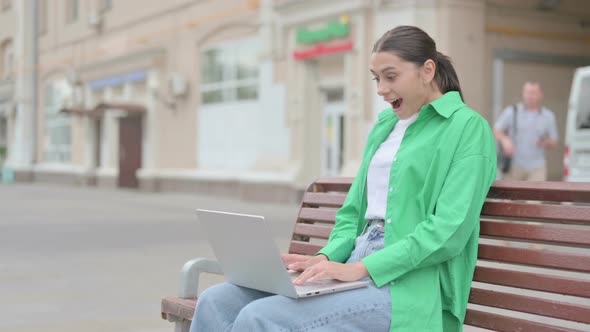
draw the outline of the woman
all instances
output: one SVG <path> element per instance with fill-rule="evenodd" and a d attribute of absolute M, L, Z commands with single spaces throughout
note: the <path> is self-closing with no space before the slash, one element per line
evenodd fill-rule
<path fill-rule="evenodd" d="M 336 223 L 326 246 L 315 256 L 287 254 L 282 258 L 288 268 L 303 271 L 295 283 L 299 284 L 327 277 L 348 281 L 370 278 L 373 282 L 369 287 L 328 295 L 296 300 L 227 284 L 211 287 L 203 293 L 197 304 L 192 331 L 461 331 L 477 256 L 479 217 L 484 200 L 496 174 L 496 154 L 492 131 L 486 121 L 463 103 L 458 78 L 448 57 L 436 51 L 435 42 L 421 29 L 409 26 L 399 26 L 383 35 L 374 45 L 369 68 L 377 85 L 378 92 L 392 107 L 382 112 L 368 138 L 362 164 L 343 206 L 336 215 Z"/>

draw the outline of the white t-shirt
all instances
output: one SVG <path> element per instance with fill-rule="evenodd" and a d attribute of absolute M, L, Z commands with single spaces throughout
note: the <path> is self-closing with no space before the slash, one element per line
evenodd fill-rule
<path fill-rule="evenodd" d="M 405 132 L 409 125 L 416 121 L 418 114 L 418 112 L 405 120 L 399 119 L 394 128 L 385 140 L 379 147 L 371 160 L 368 171 L 367 180 L 367 196 L 368 204 L 365 219 L 385 219 L 388 193 L 394 189 L 389 187 L 389 180 L 392 163 L 404 137 Z"/>

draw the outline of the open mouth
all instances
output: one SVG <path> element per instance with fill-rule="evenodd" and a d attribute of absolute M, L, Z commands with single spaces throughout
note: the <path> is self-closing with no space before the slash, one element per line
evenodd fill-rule
<path fill-rule="evenodd" d="M 403 98 L 399 98 L 395 100 L 391 103 L 391 104 L 394 109 L 399 109 L 401 106 L 403 102 Z"/>

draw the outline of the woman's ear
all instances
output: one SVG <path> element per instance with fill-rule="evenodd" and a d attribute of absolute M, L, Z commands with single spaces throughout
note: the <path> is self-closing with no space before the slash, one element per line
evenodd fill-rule
<path fill-rule="evenodd" d="M 429 59 L 424 62 L 424 63 L 422 67 L 422 78 L 425 84 L 430 84 L 434 78 L 436 70 L 436 64 L 433 60 Z"/>

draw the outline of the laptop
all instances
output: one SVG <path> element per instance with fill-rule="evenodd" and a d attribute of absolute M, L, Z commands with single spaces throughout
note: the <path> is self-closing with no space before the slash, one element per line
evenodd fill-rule
<path fill-rule="evenodd" d="M 325 279 L 306 283 L 302 285 L 293 285 L 293 281 L 301 272 L 287 270 L 282 261 L 279 250 L 272 237 L 269 227 L 262 216 L 249 215 L 216 211 L 197 209 L 196 213 L 224 273 L 227 282 L 241 286 L 293 298 L 298 298 L 314 296 L 364 287 L 371 283 L 367 280 L 363 280 L 351 282 L 343 282 L 332 279 Z"/>

